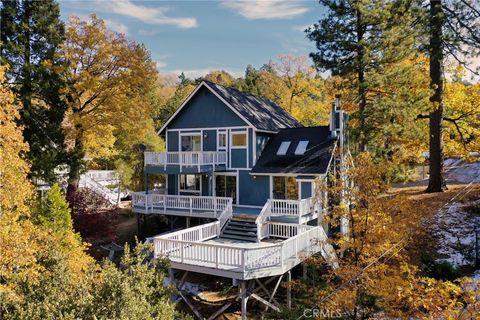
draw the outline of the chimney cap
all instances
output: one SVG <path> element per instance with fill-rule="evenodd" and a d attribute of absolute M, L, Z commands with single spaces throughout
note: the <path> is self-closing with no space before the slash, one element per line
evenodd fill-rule
<path fill-rule="evenodd" d="M 335 98 L 340 98 L 341 96 L 341 94 L 337 93 L 336 95 L 335 93 Z"/>

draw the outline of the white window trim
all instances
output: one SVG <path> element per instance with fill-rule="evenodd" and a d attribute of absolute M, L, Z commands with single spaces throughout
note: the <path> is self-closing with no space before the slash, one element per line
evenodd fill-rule
<path fill-rule="evenodd" d="M 235 176 L 236 178 L 236 195 L 237 193 L 236 201 L 234 204 L 234 205 L 238 205 L 239 203 L 240 194 L 239 193 L 239 174 L 238 170 L 235 172 L 213 172 L 213 191 L 212 193 L 215 197 L 216 195 L 216 176 Z"/>
<path fill-rule="evenodd" d="M 228 134 L 226 130 L 218 130 L 217 133 L 217 151 L 226 151 L 228 147 Z M 225 146 L 220 146 L 219 141 L 220 143 L 220 136 L 221 134 L 225 135 Z"/>
<path fill-rule="evenodd" d="M 199 152 L 203 151 L 203 136 L 202 132 L 180 132 L 179 137 L 179 152 Z M 181 141 L 182 143 L 182 137 L 184 137 L 185 136 L 199 136 L 200 138 L 200 150 L 196 151 L 182 151 L 182 146 Z"/>
<path fill-rule="evenodd" d="M 248 131 L 230 131 L 230 138 L 231 144 L 230 149 L 248 149 L 249 144 L 248 137 Z M 233 135 L 241 135 L 239 134 L 244 134 L 246 138 L 246 142 L 245 146 L 234 146 L 233 143 Z"/>

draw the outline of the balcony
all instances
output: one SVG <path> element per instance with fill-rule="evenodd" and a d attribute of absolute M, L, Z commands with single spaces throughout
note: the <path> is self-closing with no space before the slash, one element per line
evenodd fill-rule
<path fill-rule="evenodd" d="M 212 169 L 214 170 L 218 168 L 225 168 L 227 164 L 227 151 L 190 151 L 186 152 L 144 152 L 144 162 L 145 166 L 163 167 L 164 172 L 170 171 L 171 173 L 180 172 L 205 172 Z"/>
<path fill-rule="evenodd" d="M 158 214 L 180 216 L 219 219 L 221 215 L 232 211 L 232 198 L 226 197 L 194 196 L 185 196 L 158 194 L 157 193 L 149 194 L 145 194 L 145 192 L 135 192 L 132 197 L 132 207 L 134 212 L 146 214 Z"/>

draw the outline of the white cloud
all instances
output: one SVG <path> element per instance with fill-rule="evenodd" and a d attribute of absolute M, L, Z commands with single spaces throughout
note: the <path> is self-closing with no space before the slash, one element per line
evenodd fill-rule
<path fill-rule="evenodd" d="M 181 28 L 194 28 L 198 26 L 196 18 L 192 17 L 173 17 L 167 16 L 167 13 L 170 9 L 166 7 L 148 7 L 135 4 L 130 0 L 118 0 L 116 1 L 100 2 L 103 4 L 108 6 L 108 8 L 111 12 L 137 19 L 149 24 L 168 25 L 172 25 Z"/>
<path fill-rule="evenodd" d="M 232 1 L 228 0 L 222 2 L 222 5 L 234 11 L 248 19 L 290 19 L 302 15 L 309 10 L 305 7 L 304 7 L 302 2 L 287 0 L 252 0 Z"/>
<path fill-rule="evenodd" d="M 106 19 L 104 19 L 105 22 L 108 28 L 116 32 L 125 34 L 126 36 L 128 33 L 128 28 L 127 26 L 123 24 L 112 20 Z"/>

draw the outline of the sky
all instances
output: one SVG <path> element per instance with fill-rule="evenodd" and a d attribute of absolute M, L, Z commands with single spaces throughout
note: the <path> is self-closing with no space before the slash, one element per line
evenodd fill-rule
<path fill-rule="evenodd" d="M 315 50 L 314 43 L 307 39 L 303 30 L 310 25 L 319 20 L 323 13 L 322 7 L 314 0 L 307 1 L 291 0 L 257 0 L 239 1 L 235 0 L 215 1 L 164 1 L 156 0 L 144 1 L 122 0 L 111 1 L 105 0 L 59 0 L 62 19 L 67 21 L 69 16 L 74 15 L 86 20 L 91 12 L 105 20 L 109 28 L 115 31 L 125 33 L 128 39 L 146 45 L 160 72 L 179 74 L 183 72 L 190 78 L 200 77 L 212 70 L 226 70 L 236 77 L 243 76 L 246 66 L 250 64 L 257 68 L 283 54 L 306 55 Z"/>

